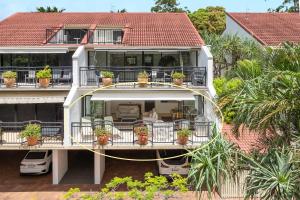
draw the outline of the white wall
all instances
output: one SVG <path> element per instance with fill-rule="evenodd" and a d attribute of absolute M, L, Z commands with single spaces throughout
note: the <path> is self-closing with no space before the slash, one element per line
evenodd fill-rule
<path fill-rule="evenodd" d="M 236 35 L 240 37 L 245 39 L 249 39 L 257 42 L 257 40 L 248 32 L 244 29 L 230 17 L 227 14 L 226 17 L 226 28 L 224 32 L 223 31 L 223 35 Z"/>
<path fill-rule="evenodd" d="M 99 153 L 104 154 L 105 154 L 105 150 L 95 150 L 97 153 L 94 153 L 94 184 L 101 184 L 102 179 L 105 171 L 105 157 L 98 154 Z"/>
<path fill-rule="evenodd" d="M 59 183 L 67 171 L 68 169 L 68 151 L 66 150 L 53 150 L 53 155 L 52 153 L 53 159 L 52 157 L 53 161 L 52 163 L 53 167 L 52 173 L 53 177 L 53 184 L 59 184 Z"/>
<path fill-rule="evenodd" d="M 198 53 L 198 65 L 199 67 L 203 67 L 203 66 L 207 67 L 207 76 L 206 81 L 207 79 L 207 85 L 209 92 L 212 97 L 214 97 L 216 96 L 216 92 L 213 86 L 213 57 L 210 51 L 209 47 L 205 46 L 202 46 L 201 50 Z"/>
<path fill-rule="evenodd" d="M 77 86 L 78 88 L 80 81 L 80 74 L 79 76 L 80 70 L 79 72 L 80 67 L 86 67 L 88 64 L 88 54 L 85 50 L 84 46 L 79 46 L 72 57 L 73 61 L 73 86 Z"/>

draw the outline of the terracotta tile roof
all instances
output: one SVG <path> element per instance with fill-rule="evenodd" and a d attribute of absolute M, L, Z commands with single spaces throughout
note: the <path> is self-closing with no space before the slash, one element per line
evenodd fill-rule
<path fill-rule="evenodd" d="M 258 147 L 261 147 L 261 143 L 259 142 L 261 138 L 259 133 L 252 132 L 245 128 L 242 132 L 241 130 L 240 133 L 239 137 L 237 137 L 233 134 L 232 130 L 233 126 L 228 124 L 224 124 L 223 126 L 222 133 L 225 137 L 228 140 L 235 144 L 243 151 L 247 153 L 248 153 L 255 149 L 261 149 Z"/>
<path fill-rule="evenodd" d="M 264 45 L 271 46 L 277 46 L 284 42 L 288 41 L 296 43 L 300 43 L 300 15 L 297 13 L 226 13 L 230 17 L 255 38 Z"/>
<path fill-rule="evenodd" d="M 185 13 L 36 13 L 32 13 L 17 13 L 0 22 L 0 46 L 42 46 L 46 36 L 46 29 L 63 25 L 86 25 L 90 26 L 95 25 L 110 27 L 124 27 L 125 32 L 123 45 L 128 46 L 149 46 L 158 47 L 160 46 L 199 47 L 205 44 Z"/>

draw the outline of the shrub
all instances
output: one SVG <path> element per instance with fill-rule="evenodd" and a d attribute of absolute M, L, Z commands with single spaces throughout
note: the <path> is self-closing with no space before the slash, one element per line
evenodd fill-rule
<path fill-rule="evenodd" d="M 177 132 L 177 135 L 183 137 L 187 137 L 191 135 L 192 135 L 192 131 L 186 128 L 182 129 Z"/>
<path fill-rule="evenodd" d="M 24 128 L 26 129 L 22 131 L 20 135 L 21 138 L 34 137 L 39 138 L 41 135 L 41 126 L 37 124 L 29 124 Z"/>
<path fill-rule="evenodd" d="M 145 126 L 138 126 L 140 127 L 135 127 L 134 132 L 135 130 L 136 135 L 148 135 L 148 128 Z"/>
<path fill-rule="evenodd" d="M 138 78 L 148 78 L 149 76 L 149 75 L 146 71 L 142 71 L 144 72 L 140 72 L 138 75 Z"/>
<path fill-rule="evenodd" d="M 47 78 L 51 78 L 52 77 L 52 73 L 49 65 L 46 65 L 44 69 L 37 72 L 36 77 L 39 79 Z"/>
<path fill-rule="evenodd" d="M 171 77 L 174 79 L 181 79 L 185 78 L 185 75 L 183 73 L 179 72 L 175 72 L 173 73 L 172 73 Z"/>
<path fill-rule="evenodd" d="M 226 78 L 222 77 L 214 79 L 213 84 L 217 94 L 219 97 L 222 93 L 223 95 L 224 90 L 224 86 L 226 82 Z"/>
<path fill-rule="evenodd" d="M 113 78 L 114 76 L 113 72 L 107 71 L 102 71 L 101 74 L 104 78 Z"/>
<path fill-rule="evenodd" d="M 111 134 L 110 131 L 106 130 L 108 129 L 102 128 L 96 128 L 95 131 L 94 130 L 96 136 L 109 136 Z"/>
<path fill-rule="evenodd" d="M 2 74 L 3 78 L 9 78 L 7 79 L 12 78 L 16 78 L 17 77 L 17 73 L 12 71 L 7 71 Z"/>

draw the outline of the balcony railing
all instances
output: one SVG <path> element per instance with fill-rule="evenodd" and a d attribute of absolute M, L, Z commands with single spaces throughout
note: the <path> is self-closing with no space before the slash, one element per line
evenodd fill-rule
<path fill-rule="evenodd" d="M 25 129 L 26 125 L 31 124 L 39 124 L 41 127 L 41 136 L 39 140 L 39 145 L 54 144 L 58 144 L 62 145 L 63 143 L 63 123 L 61 122 L 51 122 L 31 121 L 27 121 L 25 122 L 0 122 L 0 146 L 9 145 L 26 145 L 26 138 L 22 138 L 20 137 L 20 133 Z"/>
<path fill-rule="evenodd" d="M 7 71 L 12 71 L 17 73 L 16 83 L 15 83 L 14 87 L 38 87 L 38 80 L 36 77 L 36 73 L 40 70 L 44 68 L 45 67 L 16 67 L 10 66 L 8 67 L 0 67 L 0 87 L 4 88 L 5 87 L 3 75 L 2 74 Z M 57 67 L 51 67 L 52 72 L 52 76 L 50 82 L 50 87 L 55 87 L 70 86 L 72 83 L 72 66 L 61 66 Z"/>
<path fill-rule="evenodd" d="M 137 82 L 138 80 L 137 78 L 139 73 L 145 71 L 148 73 L 150 82 L 172 83 L 172 79 L 171 74 L 174 72 L 181 72 L 185 74 L 185 77 L 183 81 L 185 85 L 190 86 L 205 86 L 207 81 L 206 80 L 206 67 L 138 67 L 126 66 L 124 67 L 80 67 L 80 86 L 101 86 L 102 82 L 101 79 L 101 71 L 109 71 L 114 73 L 114 83 L 124 83 Z"/>
<path fill-rule="evenodd" d="M 181 129 L 186 128 L 192 130 L 192 135 L 189 136 L 188 143 L 187 145 L 193 145 L 200 144 L 204 142 L 208 141 L 211 135 L 211 130 L 212 126 L 211 122 L 198 122 L 186 120 L 180 120 L 172 122 L 154 122 L 144 121 L 126 122 L 122 122 L 100 121 L 98 120 L 94 122 L 73 122 L 72 125 L 71 139 L 72 145 L 80 144 L 93 145 L 97 145 L 97 138 L 94 129 L 102 127 L 109 131 L 111 135 L 108 146 L 119 145 L 138 145 L 138 138 L 134 131 L 136 127 L 142 125 L 148 127 L 148 145 L 154 146 L 155 145 L 177 145 L 177 132 Z"/>

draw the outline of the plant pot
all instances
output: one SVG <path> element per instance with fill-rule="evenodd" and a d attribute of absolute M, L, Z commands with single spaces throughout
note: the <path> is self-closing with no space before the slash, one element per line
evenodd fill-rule
<path fill-rule="evenodd" d="M 4 78 L 4 82 L 7 88 L 9 88 L 13 87 L 16 82 L 16 78 Z"/>
<path fill-rule="evenodd" d="M 140 87 L 146 87 L 148 83 L 148 78 L 144 78 L 138 77 L 138 82 Z"/>
<path fill-rule="evenodd" d="M 47 88 L 49 86 L 50 82 L 50 78 L 40 78 L 39 81 L 39 86 L 43 88 Z"/>
<path fill-rule="evenodd" d="M 36 137 L 27 137 L 27 145 L 30 146 L 34 146 L 38 144 L 38 138 Z"/>
<path fill-rule="evenodd" d="M 143 145 L 147 145 L 148 141 L 148 135 L 146 134 L 139 134 L 138 137 L 138 144 Z"/>
<path fill-rule="evenodd" d="M 108 86 L 112 85 L 112 78 L 102 78 L 102 82 L 104 86 Z"/>
<path fill-rule="evenodd" d="M 103 135 L 101 136 L 97 136 L 97 140 L 99 145 L 107 145 L 108 144 L 109 136 L 107 135 Z"/>
<path fill-rule="evenodd" d="M 188 141 L 188 137 L 186 136 L 177 136 L 177 143 L 181 145 L 186 145 Z"/>
<path fill-rule="evenodd" d="M 173 84 L 178 85 L 176 86 L 181 86 L 183 83 L 183 79 L 173 79 Z"/>

